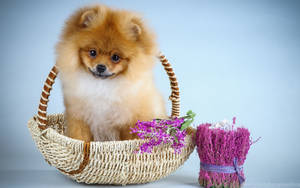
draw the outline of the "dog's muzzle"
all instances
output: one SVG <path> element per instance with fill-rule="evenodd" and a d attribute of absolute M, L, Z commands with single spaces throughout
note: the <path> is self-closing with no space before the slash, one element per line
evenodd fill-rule
<path fill-rule="evenodd" d="M 114 73 L 109 72 L 106 66 L 102 64 L 98 64 L 95 68 L 91 69 L 90 67 L 89 70 L 95 77 L 106 78 L 110 77 L 114 75 Z"/>

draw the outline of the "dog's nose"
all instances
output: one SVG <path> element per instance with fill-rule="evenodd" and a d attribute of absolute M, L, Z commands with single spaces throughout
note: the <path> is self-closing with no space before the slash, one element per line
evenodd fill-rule
<path fill-rule="evenodd" d="M 96 67 L 97 72 L 102 73 L 106 70 L 106 66 L 102 64 L 98 64 Z"/>

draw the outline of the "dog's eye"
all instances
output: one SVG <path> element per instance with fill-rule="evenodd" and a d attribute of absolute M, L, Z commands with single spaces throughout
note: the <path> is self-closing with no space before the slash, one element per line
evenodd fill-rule
<path fill-rule="evenodd" d="M 120 61 L 120 57 L 118 55 L 114 54 L 111 56 L 111 60 L 115 63 L 118 63 Z"/>
<path fill-rule="evenodd" d="M 93 49 L 89 51 L 90 56 L 94 58 L 95 56 L 96 58 L 97 54 L 96 50 Z"/>

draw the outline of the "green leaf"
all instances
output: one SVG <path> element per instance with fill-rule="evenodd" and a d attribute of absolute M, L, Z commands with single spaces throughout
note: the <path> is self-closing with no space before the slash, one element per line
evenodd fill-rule
<path fill-rule="evenodd" d="M 194 118 L 196 115 L 196 113 L 195 113 L 190 110 L 187 112 L 187 116 L 191 118 Z"/>
<path fill-rule="evenodd" d="M 178 143 L 178 138 L 177 137 L 173 137 L 175 138 L 175 142 Z"/>
<path fill-rule="evenodd" d="M 182 123 L 180 131 L 181 129 L 181 131 L 187 129 L 191 124 L 194 120 L 194 118 L 196 115 L 195 113 L 190 110 L 185 114 L 187 115 L 183 118 L 185 119 L 184 123 Z"/>
<path fill-rule="evenodd" d="M 193 119 L 189 119 L 191 120 L 186 120 L 181 126 L 180 130 L 182 131 L 189 127 L 190 125 L 193 121 Z"/>

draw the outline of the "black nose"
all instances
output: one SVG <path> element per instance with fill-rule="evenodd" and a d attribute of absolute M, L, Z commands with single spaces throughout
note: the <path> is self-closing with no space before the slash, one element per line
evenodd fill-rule
<path fill-rule="evenodd" d="M 102 73 L 106 70 L 106 66 L 102 64 L 98 64 L 96 67 L 97 72 Z"/>

